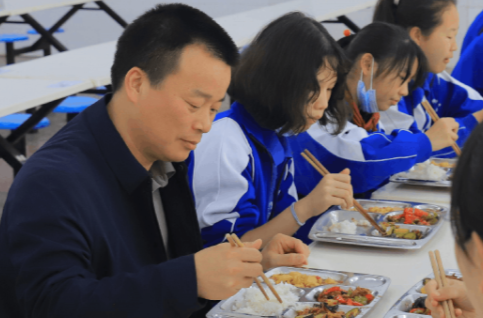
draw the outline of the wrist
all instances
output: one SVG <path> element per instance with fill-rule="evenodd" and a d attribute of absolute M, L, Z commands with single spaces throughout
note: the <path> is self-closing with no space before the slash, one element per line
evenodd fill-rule
<path fill-rule="evenodd" d="M 308 203 L 307 197 L 299 201 L 295 202 L 294 206 L 293 206 L 297 216 L 300 222 L 304 223 L 309 219 L 312 217 L 312 211 L 309 204 Z"/>

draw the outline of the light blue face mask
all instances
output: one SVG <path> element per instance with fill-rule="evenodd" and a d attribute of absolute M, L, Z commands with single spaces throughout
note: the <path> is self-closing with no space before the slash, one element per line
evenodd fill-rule
<path fill-rule="evenodd" d="M 361 108 L 364 112 L 371 113 L 375 113 L 379 111 L 377 104 L 376 95 L 376 91 L 372 87 L 373 79 L 373 75 L 374 57 L 373 59 L 371 69 L 370 89 L 367 92 L 363 80 L 363 73 L 361 70 L 361 77 L 358 82 L 357 91 L 357 95 Z"/>

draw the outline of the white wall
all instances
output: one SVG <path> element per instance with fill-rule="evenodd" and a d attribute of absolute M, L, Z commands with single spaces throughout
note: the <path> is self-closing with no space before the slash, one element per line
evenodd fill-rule
<path fill-rule="evenodd" d="M 61 42 L 69 49 L 73 49 L 117 39 L 122 32 L 122 28 L 113 20 L 102 11 L 80 11 L 64 25 L 65 33 L 56 35 Z M 285 2 L 290 0 L 185 0 L 181 2 L 197 7 L 213 17 L 218 17 L 269 5 Z M 148 9 L 161 2 L 160 0 L 106 0 L 105 2 L 127 21 L 131 21 Z M 478 13 L 483 10 L 483 0 L 459 0 L 458 7 L 460 14 L 460 30 L 457 39 L 460 48 L 467 29 Z M 43 25 L 47 27 L 51 25 L 69 9 L 64 7 L 33 13 L 32 15 Z M 373 9 L 369 8 L 349 15 L 352 20 L 361 27 L 371 22 Z M 29 26 L 24 25 L 8 25 L 2 24 L 0 28 L 0 33 L 25 33 Z M 335 39 L 341 38 L 345 26 L 336 24 L 324 24 Z M 448 66 L 452 68 L 457 61 L 459 54 L 459 49 Z M 0 44 L 0 54 L 4 54 L 4 46 Z M 30 43 L 38 38 L 31 35 Z M 181 1 L 161 1 L 164 3 Z"/>

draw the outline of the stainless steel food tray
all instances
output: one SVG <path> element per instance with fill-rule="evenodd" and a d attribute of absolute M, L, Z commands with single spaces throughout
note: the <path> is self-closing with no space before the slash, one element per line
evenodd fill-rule
<path fill-rule="evenodd" d="M 231 309 L 235 301 L 241 297 L 243 290 L 226 300 L 220 302 L 211 310 L 207 314 L 207 318 L 233 318 L 231 317 L 242 318 L 266 317 L 273 318 L 294 318 L 296 313 L 294 309 L 300 310 L 307 306 L 311 306 L 319 302 L 314 299 L 314 295 L 317 291 L 335 286 L 354 287 L 360 287 L 370 289 L 375 297 L 371 303 L 365 306 L 354 306 L 340 305 L 339 310 L 348 311 L 354 308 L 361 308 L 361 313 L 356 318 L 367 317 L 367 314 L 375 307 L 387 290 L 391 282 L 390 278 L 384 276 L 335 271 L 319 269 L 288 267 L 277 267 L 266 272 L 266 276 L 270 278 L 273 274 L 288 273 L 294 271 L 309 275 L 316 275 L 325 279 L 330 278 L 343 282 L 339 284 L 324 285 L 312 288 L 298 288 L 300 297 L 294 308 L 290 308 L 286 310 L 280 316 L 260 316 L 238 313 Z M 258 288 L 254 283 L 250 288 Z M 273 294 L 269 293 L 269 296 L 273 299 Z"/>
<path fill-rule="evenodd" d="M 428 296 L 421 293 L 421 288 L 423 287 L 422 278 L 419 282 L 412 287 L 400 298 L 395 303 L 384 317 L 385 318 L 429 318 L 432 316 L 420 314 L 408 313 L 412 305 L 417 298 Z M 451 275 L 455 274 L 459 278 L 463 277 L 462 276 L 459 270 L 449 269 L 445 271 L 446 275 Z M 434 274 L 432 273 L 424 278 L 434 278 Z"/>
<path fill-rule="evenodd" d="M 396 174 L 390 177 L 391 182 L 422 186 L 438 187 L 451 188 L 452 182 L 450 179 L 454 168 L 442 168 L 447 171 L 447 175 L 446 180 L 440 181 L 420 180 L 416 179 L 412 179 L 400 177 Z M 431 161 L 440 162 L 445 162 L 456 163 L 456 159 L 444 158 L 430 158 Z"/>
<path fill-rule="evenodd" d="M 402 228 L 407 228 L 411 230 L 422 230 L 425 234 L 421 239 L 415 240 L 381 237 L 374 227 L 365 227 L 357 226 L 357 230 L 356 234 L 347 234 L 333 233 L 328 230 L 329 226 L 335 223 L 353 219 L 360 220 L 365 220 L 363 216 L 357 211 L 349 211 L 343 210 L 339 207 L 333 207 L 323 214 L 314 224 L 309 234 L 309 238 L 316 241 L 365 246 L 398 249 L 419 249 L 432 239 L 432 238 L 441 227 L 445 217 L 448 213 L 447 208 L 437 205 L 413 202 L 381 200 L 362 199 L 357 201 L 366 209 L 370 207 L 400 207 L 401 211 L 386 214 L 374 213 L 369 213 L 378 223 L 384 221 L 388 214 L 401 214 L 403 209 L 407 207 L 418 208 L 424 210 L 430 209 L 438 213 L 440 216 L 439 222 L 432 226 L 410 225 L 398 224 Z"/>

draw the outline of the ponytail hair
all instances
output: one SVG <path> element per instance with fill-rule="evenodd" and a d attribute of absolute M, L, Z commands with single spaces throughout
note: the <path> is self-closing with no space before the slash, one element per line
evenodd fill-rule
<path fill-rule="evenodd" d="M 449 6 L 457 4 L 457 0 L 378 0 L 373 17 L 373 21 L 385 22 L 398 25 L 408 30 L 413 27 L 418 27 L 424 36 L 429 36 L 436 27 L 442 23 L 442 14 Z"/>

